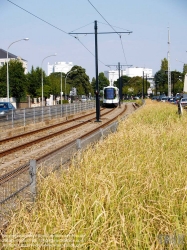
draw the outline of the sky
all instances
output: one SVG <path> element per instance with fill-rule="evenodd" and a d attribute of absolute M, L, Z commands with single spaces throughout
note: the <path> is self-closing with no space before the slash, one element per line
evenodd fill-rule
<path fill-rule="evenodd" d="M 116 66 L 107 67 L 106 65 L 117 65 L 119 62 L 124 70 L 129 65 L 136 67 L 144 67 L 153 69 L 153 76 L 160 68 L 162 59 L 167 58 L 168 50 L 170 53 L 170 70 L 183 71 L 183 63 L 187 63 L 187 0 L 115 0 L 117 1 L 109 0 L 55 0 L 51 1 L 41 0 L 0 0 L 0 48 L 7 50 L 10 45 L 9 52 L 27 60 L 28 64 L 28 72 L 33 67 L 42 67 L 47 72 L 47 63 L 53 64 L 56 62 L 73 62 L 73 65 L 78 65 L 86 70 L 86 74 L 90 77 L 90 81 L 96 75 L 95 58 L 95 34 L 78 34 L 70 35 L 69 32 L 88 33 L 94 33 L 94 21 L 97 21 L 98 27 L 98 32 L 117 32 L 112 34 L 98 34 L 98 73 L 110 70 L 116 70 Z M 29 38 L 28 42 L 23 40 L 15 43 L 10 46 L 12 42 L 25 38 Z M 170 34 L 170 46 L 168 46 L 168 30 Z M 133 33 L 116 33 L 130 31 Z M 43 59 L 48 56 L 49 58 Z M 56 56 L 50 56 L 56 54 Z"/>

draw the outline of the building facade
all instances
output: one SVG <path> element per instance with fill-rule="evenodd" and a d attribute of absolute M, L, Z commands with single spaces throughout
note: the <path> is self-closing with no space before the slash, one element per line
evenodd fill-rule
<path fill-rule="evenodd" d="M 143 71 L 144 73 L 144 78 L 148 77 L 147 78 L 147 82 L 148 80 L 150 83 L 150 88 L 153 89 L 154 89 L 154 82 L 153 80 L 154 78 L 152 69 L 146 68 L 133 67 L 129 67 L 124 70 L 121 70 L 120 74 L 121 76 L 124 75 L 131 77 L 137 77 L 135 76 L 143 77 Z M 110 85 L 113 85 L 114 81 L 116 81 L 119 77 L 119 72 L 118 70 L 115 70 L 111 71 L 105 71 L 104 74 L 106 78 L 110 81 Z"/>
<path fill-rule="evenodd" d="M 17 56 L 13 54 L 8 52 L 8 61 L 13 60 L 17 60 L 21 62 L 23 66 L 24 70 L 24 73 L 27 74 L 28 72 L 27 65 L 27 61 L 23 59 L 19 56 Z M 2 67 L 7 61 L 7 51 L 6 51 L 2 49 L 0 49 L 0 67 Z"/>
<path fill-rule="evenodd" d="M 48 76 L 52 73 L 61 72 L 67 74 L 67 72 L 68 72 L 72 69 L 73 65 L 73 63 L 71 62 L 65 63 L 67 62 L 55 62 L 55 64 L 49 64 L 48 62 Z"/>

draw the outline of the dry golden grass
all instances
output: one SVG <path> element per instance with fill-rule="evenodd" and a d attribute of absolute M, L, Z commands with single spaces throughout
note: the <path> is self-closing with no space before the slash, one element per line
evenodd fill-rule
<path fill-rule="evenodd" d="M 132 115 L 125 121 L 120 123 L 117 133 L 109 135 L 107 139 L 87 149 L 83 154 L 79 163 L 74 159 L 68 172 L 63 171 L 59 174 L 52 174 L 46 179 L 40 178 L 39 191 L 36 203 L 29 208 L 28 204 L 23 204 L 21 209 L 12 216 L 11 221 L 7 234 L 16 239 L 16 235 L 21 235 L 39 241 L 37 235 L 44 237 L 52 234 L 55 242 L 50 246 L 38 246 L 33 242 L 28 249 L 131 249 L 141 250 L 148 249 L 187 249 L 186 241 L 187 231 L 187 131 L 186 127 L 187 121 L 187 113 L 180 118 L 176 112 L 178 107 L 165 103 L 152 102 L 148 100 L 145 106 Z M 58 245 L 59 241 L 59 236 L 61 240 L 61 246 Z M 19 243 L 15 249 L 19 249 Z M 69 239 L 70 243 L 64 241 Z M 75 246 L 71 245 L 74 241 Z"/>

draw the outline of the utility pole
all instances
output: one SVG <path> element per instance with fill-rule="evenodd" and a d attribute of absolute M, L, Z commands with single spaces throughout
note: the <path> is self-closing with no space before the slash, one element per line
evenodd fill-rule
<path fill-rule="evenodd" d="M 168 97 L 171 97 L 171 79 L 170 64 L 170 31 L 168 26 Z"/>
<path fill-rule="evenodd" d="M 98 74 L 98 49 L 97 38 L 98 34 L 114 34 L 127 33 L 129 34 L 133 32 L 132 31 L 122 32 L 120 31 L 119 33 L 118 31 L 114 32 L 100 32 L 98 33 L 97 30 L 97 21 L 94 21 L 94 28 L 95 32 L 93 33 L 88 32 L 86 33 L 87 32 L 81 33 L 67 33 L 71 35 L 74 34 L 85 34 L 83 35 L 94 34 L 95 36 L 95 58 L 96 74 L 96 122 L 99 122 L 100 120 L 100 110 L 99 95 L 99 91 Z"/>
<path fill-rule="evenodd" d="M 142 81 L 143 79 L 142 84 L 142 99 L 144 99 L 144 70 L 143 72 L 143 77 Z"/>
<path fill-rule="evenodd" d="M 145 94 L 147 95 L 147 73 L 146 76 L 146 90 Z"/>
<path fill-rule="evenodd" d="M 96 97 L 96 121 L 99 122 L 100 120 L 100 106 L 99 91 L 98 73 L 98 51 L 97 36 L 97 21 L 95 21 L 95 27 L 94 25 L 95 33 L 95 61 L 96 77 L 96 93 L 95 91 Z"/>

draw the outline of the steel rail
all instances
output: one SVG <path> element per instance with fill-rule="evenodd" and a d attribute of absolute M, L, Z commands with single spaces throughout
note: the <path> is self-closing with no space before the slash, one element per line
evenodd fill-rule
<path fill-rule="evenodd" d="M 7 181 L 14 178 L 22 173 L 27 170 L 29 170 L 29 163 L 26 164 L 15 169 L 1 176 L 0 177 L 0 185 L 1 185 Z M 102 124 L 96 128 L 86 133 L 78 139 L 82 139 L 89 136 L 97 131 L 99 130 L 97 129 L 103 128 L 110 124 L 125 113 L 127 109 L 127 105 L 125 105 L 125 108 L 115 117 L 111 119 L 103 124 Z M 48 151 L 48 153 L 36 158 L 36 162 L 39 163 L 43 160 L 50 157 L 50 155 L 54 155 L 55 153 L 56 152 L 66 148 L 72 144 L 76 142 L 77 139 L 74 139 L 62 146 L 57 149 L 53 150 L 49 153 Z M 135 110 L 139 106 L 132 104 Z"/>
<path fill-rule="evenodd" d="M 80 124 L 77 124 L 67 128 L 65 128 L 61 130 L 51 134 L 45 136 L 39 137 L 41 138 L 35 139 L 33 140 L 22 144 L 5 150 L 0 152 L 0 157 L 3 157 L 16 152 L 22 149 L 24 149 L 41 142 L 52 138 L 72 130 L 76 128 L 80 127 L 86 124 L 86 123 L 90 123 L 93 119 L 92 119 L 85 121 Z M 113 109 L 104 114 L 102 115 L 105 115 L 113 111 Z M 79 118 L 80 120 L 80 117 Z"/>
<path fill-rule="evenodd" d="M 0 140 L 0 145 L 7 142 L 17 140 L 15 139 L 20 139 L 26 137 L 30 135 L 33 135 L 47 130 L 52 129 L 56 127 L 58 127 L 62 125 L 65 125 L 71 122 L 87 117 L 96 113 L 94 112 L 96 111 L 92 112 L 88 114 L 79 116 L 79 117 L 64 121 L 53 125 L 47 126 L 42 128 L 27 132 L 23 133 L 19 135 L 11 136 L 13 137 L 5 138 Z M 104 110 L 103 108 L 102 110 Z M 67 117 L 66 118 L 67 120 Z"/>

